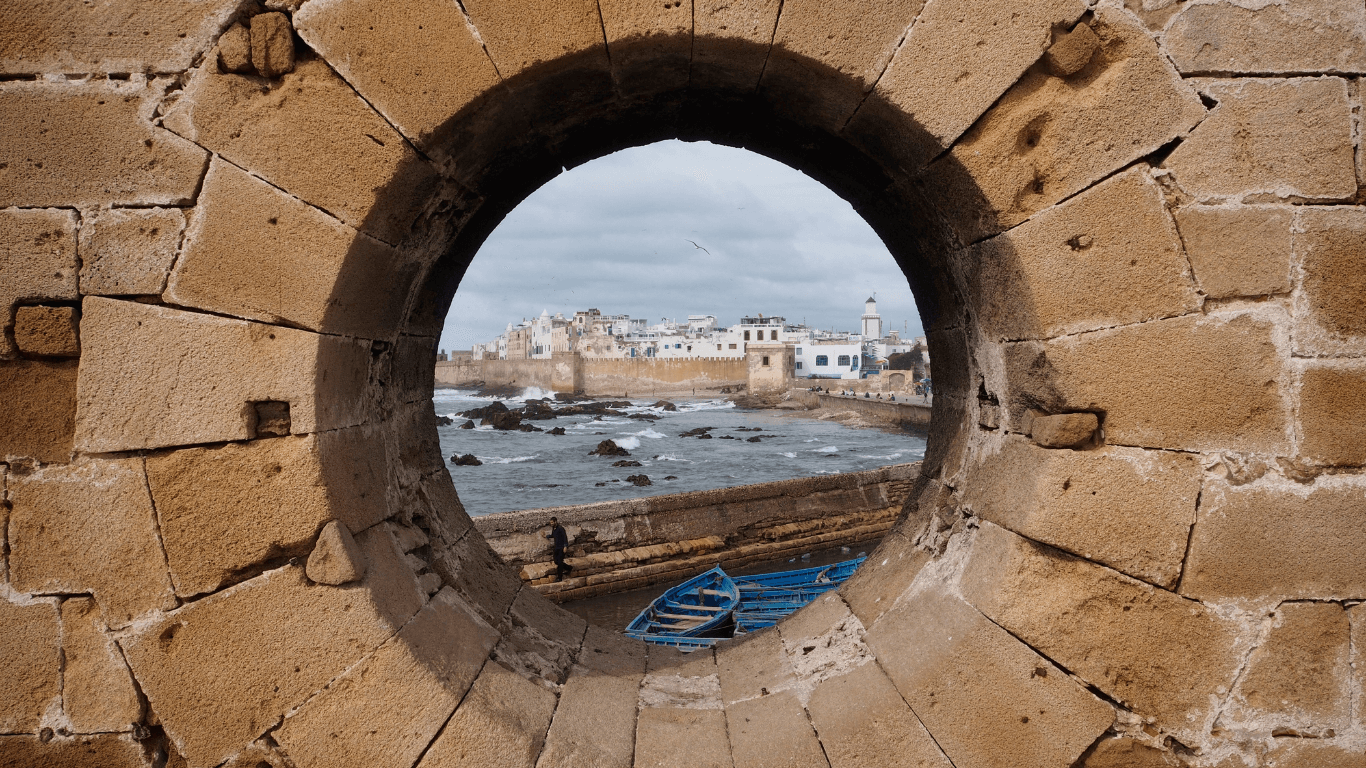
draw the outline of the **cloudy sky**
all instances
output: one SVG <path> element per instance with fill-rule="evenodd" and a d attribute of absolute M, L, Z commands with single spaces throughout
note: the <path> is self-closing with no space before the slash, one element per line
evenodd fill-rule
<path fill-rule="evenodd" d="M 786 165 L 747 151 L 705 143 L 668 141 L 611 154 L 558 176 L 530 196 L 506 218 L 485 243 L 465 275 L 448 316 L 440 347 L 460 350 L 496 337 L 508 324 L 547 311 L 571 316 L 577 309 L 598 308 L 605 314 L 627 314 L 654 322 L 666 317 L 684 321 L 689 314 L 715 314 L 723 326 L 735 323 L 742 314 L 764 313 L 819 327 L 857 332 L 865 298 L 875 293 L 886 330 L 908 328 L 914 336 L 922 331 L 907 281 L 878 237 L 847 203 L 821 184 Z"/>

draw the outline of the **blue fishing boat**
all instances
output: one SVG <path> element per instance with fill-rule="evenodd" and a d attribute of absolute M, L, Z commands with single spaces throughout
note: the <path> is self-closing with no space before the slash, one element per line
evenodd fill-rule
<path fill-rule="evenodd" d="M 739 602 L 739 591 L 734 581 L 718 566 L 667 590 L 636 617 L 626 628 L 625 634 L 649 642 L 660 644 L 677 644 L 663 641 L 679 638 L 721 638 L 730 636 L 732 629 L 732 614 Z"/>
<path fill-rule="evenodd" d="M 743 577 L 735 580 L 741 596 L 740 603 L 734 613 L 735 634 L 741 634 L 772 626 L 786 616 L 826 593 L 837 588 L 853 574 L 866 556 L 830 565 Z"/>

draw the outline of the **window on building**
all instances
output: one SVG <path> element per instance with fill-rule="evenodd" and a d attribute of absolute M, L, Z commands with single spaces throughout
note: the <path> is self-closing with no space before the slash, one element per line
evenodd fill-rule
<path fill-rule="evenodd" d="M 828 356 L 824 355 L 817 355 L 815 363 L 818 367 L 823 367 L 828 366 Z"/>
<path fill-rule="evenodd" d="M 733 343 L 732 343 L 730 344 L 729 345 L 729 349 L 733 350 L 737 348 L 737 344 Z"/>
<path fill-rule="evenodd" d="M 723 347 L 723 345 L 718 343 L 716 346 L 718 351 L 721 351 Z"/>
<path fill-rule="evenodd" d="M 795 353 L 796 355 L 801 356 L 802 354 L 802 349 L 800 348 L 796 348 Z"/>
<path fill-rule="evenodd" d="M 750 331 L 746 330 L 743 336 L 744 340 L 748 341 L 752 338 L 751 337 Z"/>
<path fill-rule="evenodd" d="M 841 366 L 845 366 L 850 364 L 850 356 L 846 355 L 838 355 L 837 365 Z"/>
<path fill-rule="evenodd" d="M 795 366 L 796 370 L 802 370 L 803 366 L 803 364 L 801 361 L 797 361 Z"/>
<path fill-rule="evenodd" d="M 766 367 L 770 365 L 770 356 L 762 356 L 762 365 Z"/>
<path fill-rule="evenodd" d="M 777 341 L 778 339 L 778 331 L 772 330 L 770 333 L 770 340 Z"/>

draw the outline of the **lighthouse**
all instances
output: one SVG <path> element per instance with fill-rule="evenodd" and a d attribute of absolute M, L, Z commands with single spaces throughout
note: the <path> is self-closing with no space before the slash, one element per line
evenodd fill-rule
<path fill-rule="evenodd" d="M 862 326 L 861 333 L 864 340 L 868 341 L 882 338 L 882 320 L 876 309 L 876 302 L 874 297 L 869 297 L 865 303 L 865 312 L 862 316 Z"/>

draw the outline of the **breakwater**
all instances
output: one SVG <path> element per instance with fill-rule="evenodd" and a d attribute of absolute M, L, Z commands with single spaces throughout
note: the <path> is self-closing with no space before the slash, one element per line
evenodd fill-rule
<path fill-rule="evenodd" d="M 850 410 L 873 419 L 903 427 L 925 430 L 930 426 L 932 410 L 932 402 L 917 398 L 905 402 L 843 395 L 819 393 L 802 393 L 805 401 L 810 402 L 813 398 L 819 407 L 832 410 Z"/>

